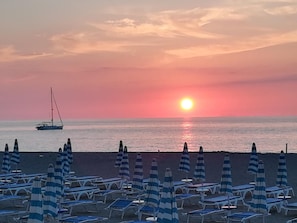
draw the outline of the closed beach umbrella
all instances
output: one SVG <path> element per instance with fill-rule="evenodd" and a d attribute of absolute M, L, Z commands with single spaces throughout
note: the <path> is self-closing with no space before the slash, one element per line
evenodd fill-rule
<path fill-rule="evenodd" d="M 148 182 L 146 189 L 146 194 L 147 194 L 145 199 L 146 205 L 153 207 L 155 209 L 157 209 L 159 205 L 160 199 L 160 183 L 158 173 L 158 165 L 156 160 L 155 157 L 152 161 L 149 177 Z"/>
<path fill-rule="evenodd" d="M 123 144 L 122 139 L 119 144 L 119 149 L 117 154 L 116 161 L 114 166 L 116 167 L 120 167 L 123 155 Z"/>
<path fill-rule="evenodd" d="M 283 151 L 282 150 L 279 156 L 278 167 L 277 173 L 277 177 L 276 184 L 281 187 L 285 187 L 288 186 L 287 177 L 287 169 L 285 155 Z"/>
<path fill-rule="evenodd" d="M 64 177 L 68 176 L 70 171 L 70 168 L 68 156 L 68 151 L 67 144 L 64 144 L 62 155 L 62 161 L 63 177 Z"/>
<path fill-rule="evenodd" d="M 190 169 L 190 161 L 189 156 L 187 143 L 185 141 L 184 146 L 180 162 L 179 166 L 179 170 L 184 172 L 189 173 Z"/>
<path fill-rule="evenodd" d="M 125 145 L 123 155 L 121 163 L 119 173 L 119 175 L 122 179 L 129 180 L 130 178 L 129 163 L 127 147 Z"/>
<path fill-rule="evenodd" d="M 205 180 L 205 168 L 204 159 L 203 148 L 201 145 L 199 151 L 197 161 L 195 168 L 194 175 L 194 179 L 199 180 L 197 181 L 204 182 Z"/>
<path fill-rule="evenodd" d="M 135 165 L 133 178 L 132 183 L 132 189 L 140 191 L 143 191 L 143 166 L 142 157 L 140 153 L 138 153 L 136 159 Z"/>
<path fill-rule="evenodd" d="M 64 192 L 64 182 L 62 166 L 62 157 L 60 153 L 59 153 L 56 159 L 56 162 L 54 171 L 54 175 L 56 187 L 56 195 L 57 201 L 58 201 L 62 200 Z"/>
<path fill-rule="evenodd" d="M 13 152 L 11 158 L 11 163 L 15 165 L 16 168 L 14 169 L 17 169 L 17 166 L 20 162 L 20 157 L 19 150 L 18 141 L 19 140 L 15 139 Z"/>
<path fill-rule="evenodd" d="M 253 142 L 252 146 L 250 158 L 248 168 L 248 173 L 252 174 L 256 174 L 258 170 L 258 156 L 256 146 L 255 142 L 254 144 Z"/>
<path fill-rule="evenodd" d="M 41 188 L 41 183 L 40 178 L 36 177 L 33 182 L 32 186 L 30 204 L 29 215 L 27 223 L 43 223 L 43 204 Z"/>
<path fill-rule="evenodd" d="M 70 166 L 73 162 L 73 158 L 72 147 L 70 138 L 68 138 L 67 141 L 67 150 L 68 154 L 67 152 L 68 156 L 68 160 Z"/>
<path fill-rule="evenodd" d="M 161 192 L 161 196 L 160 200 L 159 211 L 157 217 L 157 222 L 160 223 L 178 223 L 179 221 L 178 213 L 177 209 L 177 205 L 175 197 L 174 189 L 171 169 L 167 168 L 165 173 L 165 177 L 163 185 L 163 188 Z"/>
<path fill-rule="evenodd" d="M 267 208 L 266 191 L 265 174 L 264 169 L 264 165 L 262 161 L 260 160 L 259 162 L 258 171 L 256 175 L 255 189 L 254 189 L 250 206 L 252 211 L 261 213 L 266 214 L 267 212 Z"/>
<path fill-rule="evenodd" d="M 221 179 L 221 184 L 220 191 L 221 193 L 225 193 L 229 195 L 233 194 L 232 193 L 232 184 L 231 167 L 230 158 L 228 154 L 226 154 L 224 158 L 223 165 L 223 167 Z"/>
<path fill-rule="evenodd" d="M 57 207 L 56 188 L 56 182 L 55 177 L 54 168 L 53 164 L 49 164 L 48 170 L 47 179 L 45 186 L 44 199 L 43 208 L 44 206 L 44 215 L 49 215 L 55 218 L 56 216 L 57 218 Z"/>
<path fill-rule="evenodd" d="M 10 157 L 8 143 L 7 145 L 6 143 L 4 152 L 3 156 L 2 167 L 2 172 L 6 174 L 9 173 L 10 173 L 11 169 L 10 162 Z"/>

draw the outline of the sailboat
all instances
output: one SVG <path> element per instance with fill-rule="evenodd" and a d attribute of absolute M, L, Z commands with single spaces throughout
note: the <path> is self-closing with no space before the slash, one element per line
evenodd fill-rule
<path fill-rule="evenodd" d="M 51 101 L 51 120 L 48 122 L 44 122 L 37 124 L 36 129 L 39 130 L 62 130 L 63 128 L 63 123 L 58 108 L 53 92 L 52 88 L 50 89 Z M 60 124 L 55 124 L 54 121 L 54 104 L 56 109 L 60 120 Z"/>

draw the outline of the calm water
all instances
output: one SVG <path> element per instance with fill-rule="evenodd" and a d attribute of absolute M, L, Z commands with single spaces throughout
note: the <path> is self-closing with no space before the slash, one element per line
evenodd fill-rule
<path fill-rule="evenodd" d="M 3 149 L 7 142 L 11 151 L 13 148 L 14 139 L 18 138 L 20 151 L 46 151 L 55 152 L 66 143 L 67 138 L 71 138 L 73 151 L 90 152 L 117 152 L 120 139 L 127 146 L 129 151 L 150 151 L 154 152 L 159 151 L 181 151 L 183 147 L 184 141 L 188 143 L 189 151 L 198 151 L 199 146 L 202 145 L 205 151 L 219 151 L 250 152 L 252 142 L 256 143 L 258 151 L 263 153 L 270 152 L 280 152 L 280 150 L 285 150 L 287 144 L 288 152 L 297 152 L 297 117 L 267 118 L 197 118 L 185 119 L 181 118 L 155 119 L 121 119 L 99 120 L 68 120 L 64 121 L 64 130 L 60 131 L 39 131 L 35 130 L 35 124 L 40 121 L 0 121 L 0 144 Z"/>

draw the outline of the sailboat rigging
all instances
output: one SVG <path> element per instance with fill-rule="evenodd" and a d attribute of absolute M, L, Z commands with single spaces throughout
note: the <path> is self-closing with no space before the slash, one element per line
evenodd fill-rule
<path fill-rule="evenodd" d="M 63 128 L 63 122 L 61 118 L 59 110 L 54 96 L 52 88 L 50 89 L 51 101 L 51 118 L 50 122 L 44 122 L 37 124 L 36 129 L 39 130 L 62 130 Z M 60 120 L 60 124 L 55 124 L 54 121 L 54 104 L 56 109 Z"/>

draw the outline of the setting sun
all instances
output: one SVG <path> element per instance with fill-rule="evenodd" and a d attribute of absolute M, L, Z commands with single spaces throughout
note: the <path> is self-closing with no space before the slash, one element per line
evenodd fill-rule
<path fill-rule="evenodd" d="M 184 98 L 182 99 L 180 104 L 182 109 L 185 110 L 191 110 L 193 107 L 193 103 L 192 99 L 188 98 Z"/>

